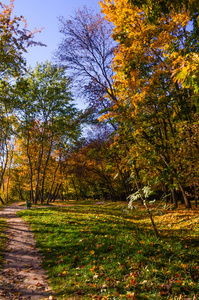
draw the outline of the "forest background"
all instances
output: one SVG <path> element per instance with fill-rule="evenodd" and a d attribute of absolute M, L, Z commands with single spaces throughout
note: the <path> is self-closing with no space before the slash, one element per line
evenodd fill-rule
<path fill-rule="evenodd" d="M 179 200 L 189 209 L 193 204 L 197 207 L 199 182 L 198 155 L 198 133 L 199 129 L 198 116 L 199 69 L 198 42 L 199 25 L 197 1 L 150 1 L 104 0 L 101 4 L 103 14 L 97 14 L 85 7 L 76 11 L 70 19 L 60 18 L 60 31 L 63 37 L 55 54 L 54 62 L 45 62 L 37 65 L 35 69 L 26 68 L 24 54 L 31 45 L 43 46 L 33 40 L 38 31 L 30 32 L 23 17 L 13 17 L 14 2 L 4 5 L 1 1 L 0 30 L 1 34 L 0 45 L 1 60 L 0 75 L 0 150 L 1 154 L 0 179 L 1 200 L 3 204 L 11 200 L 28 200 L 35 204 L 54 201 L 58 199 L 66 200 L 95 199 L 118 201 L 134 200 L 133 194 L 137 192 L 144 203 L 147 195 L 146 189 L 156 192 L 156 197 L 172 202 L 176 208 Z M 76 109 L 74 99 L 80 96 L 87 104 L 87 108 L 83 110 Z"/>

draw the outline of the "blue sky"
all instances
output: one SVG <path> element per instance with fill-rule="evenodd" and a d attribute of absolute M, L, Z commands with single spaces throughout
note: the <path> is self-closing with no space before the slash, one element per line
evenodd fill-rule
<path fill-rule="evenodd" d="M 41 33 L 37 34 L 35 40 L 40 41 L 48 46 L 46 47 L 33 47 L 29 48 L 28 52 L 25 56 L 27 62 L 27 66 L 31 66 L 34 68 L 37 62 L 45 62 L 46 60 L 51 61 L 53 52 L 57 49 L 58 44 L 61 40 L 62 36 L 59 32 L 59 26 L 58 17 L 63 16 L 66 18 L 70 17 L 76 9 L 81 8 L 85 5 L 90 8 L 97 12 L 100 12 L 99 0 L 35 0 L 15 0 L 14 9 L 14 14 L 18 16 L 22 15 L 27 19 L 28 29 L 32 30 L 36 27 L 38 29 L 44 27 Z M 2 2 L 9 5 L 9 0 L 3 0 Z"/>

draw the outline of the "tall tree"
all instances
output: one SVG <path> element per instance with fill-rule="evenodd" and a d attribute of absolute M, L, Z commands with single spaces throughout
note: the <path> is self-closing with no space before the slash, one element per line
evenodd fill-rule
<path fill-rule="evenodd" d="M 51 65 L 51 63 L 37 64 L 37 66 L 34 71 L 29 70 L 28 74 L 18 80 L 16 84 L 18 107 L 18 116 L 20 124 L 19 130 L 24 144 L 25 153 L 22 153 L 27 160 L 29 165 L 31 201 L 37 203 L 39 197 L 44 202 L 45 182 L 51 156 L 55 153 L 55 150 L 59 152 L 63 149 L 68 148 L 70 144 L 79 134 L 79 125 L 76 119 L 76 115 L 77 111 L 74 106 L 69 88 L 70 81 L 65 75 L 63 68 Z"/>
<path fill-rule="evenodd" d="M 147 11 L 141 6 L 134 4 L 132 10 L 132 5 L 125 0 L 111 1 L 105 0 L 101 5 L 107 19 L 114 23 L 113 36 L 120 44 L 115 54 L 113 67 L 115 72 L 114 85 L 118 100 L 117 104 L 113 103 L 112 110 L 109 114 L 111 118 L 120 119 L 122 127 L 131 130 L 131 141 L 128 145 L 130 149 L 128 161 L 132 163 L 132 170 L 134 174 L 139 174 L 141 184 L 150 183 L 150 178 L 170 186 L 171 189 L 177 188 L 182 192 L 186 206 L 190 207 L 184 188 L 187 184 L 189 176 L 187 172 L 187 165 L 191 162 L 190 149 L 184 141 L 192 134 L 190 130 L 195 121 L 197 122 L 198 116 L 195 112 L 195 104 L 192 97 L 192 91 L 184 89 L 178 84 L 174 83 L 171 76 L 178 57 L 182 57 L 184 52 L 191 52 L 194 44 L 189 41 L 193 37 L 192 32 L 188 27 L 190 19 L 190 13 L 184 7 L 180 12 L 173 9 L 167 14 L 161 14 L 157 22 L 149 20 Z M 197 142 L 192 146 L 197 149 Z"/>
<path fill-rule="evenodd" d="M 115 96 L 112 84 L 113 83 L 112 78 L 113 73 L 111 65 L 114 50 L 116 45 L 111 36 L 112 27 L 100 14 L 96 14 L 91 10 L 84 7 L 84 8 L 75 12 L 74 16 L 69 19 L 62 17 L 59 19 L 60 23 L 60 31 L 63 35 L 63 39 L 56 53 L 56 57 L 59 63 L 65 66 L 70 75 L 73 79 L 73 83 L 76 88 L 76 92 L 79 92 L 79 96 L 83 94 L 86 100 L 95 112 L 99 113 L 102 109 L 108 109 L 110 105 L 110 101 L 104 96 L 108 93 L 112 100 L 115 100 Z"/>
<path fill-rule="evenodd" d="M 15 115 L 16 111 L 15 92 L 13 84 L 13 79 L 19 76 L 25 69 L 25 60 L 23 56 L 29 46 L 34 45 L 43 45 L 40 43 L 34 42 L 34 34 L 39 31 L 32 32 L 28 30 L 25 18 L 21 16 L 19 17 L 13 16 L 14 2 L 15 1 L 11 0 L 9 5 L 6 5 L 0 2 L 0 69 L 0 144 L 1 168 L 0 173 L 1 175 L 0 184 L 1 189 L 4 185 L 6 170 L 8 167 L 8 162 L 9 156 L 12 156 L 12 147 L 14 131 L 16 121 L 16 117 Z"/>

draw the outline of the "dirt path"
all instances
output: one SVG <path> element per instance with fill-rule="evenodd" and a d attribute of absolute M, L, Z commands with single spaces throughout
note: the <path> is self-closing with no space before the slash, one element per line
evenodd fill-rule
<path fill-rule="evenodd" d="M 41 256 L 36 248 L 36 243 L 33 235 L 27 223 L 21 218 L 17 217 L 16 212 L 22 209 L 20 206 L 12 205 L 0 211 L 0 217 L 4 217 L 7 219 L 8 227 L 7 235 L 8 237 L 8 244 L 5 253 L 5 258 L 2 270 L 0 272 L 0 300 L 29 299 L 33 300 L 44 299 L 55 299 L 48 283 L 47 277 L 41 266 Z"/>

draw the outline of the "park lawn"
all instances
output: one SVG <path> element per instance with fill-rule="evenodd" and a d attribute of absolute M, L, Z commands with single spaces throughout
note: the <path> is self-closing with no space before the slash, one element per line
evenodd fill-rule
<path fill-rule="evenodd" d="M 47 270 L 52 287 L 56 292 L 57 299 L 157 299 L 196 299 L 199 294 L 199 244 L 198 209 L 188 210 L 182 208 L 175 210 L 161 210 L 160 215 L 156 213 L 155 220 L 161 235 L 160 239 L 155 238 L 149 219 L 144 210 L 141 206 L 129 212 L 124 205 L 116 203 L 97 205 L 74 204 L 68 207 L 55 207 L 32 209 L 17 213 L 29 222 L 37 240 L 37 244 L 43 254 L 43 267 Z"/>

